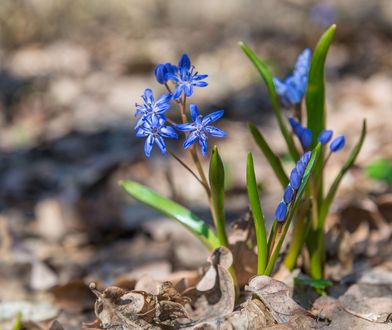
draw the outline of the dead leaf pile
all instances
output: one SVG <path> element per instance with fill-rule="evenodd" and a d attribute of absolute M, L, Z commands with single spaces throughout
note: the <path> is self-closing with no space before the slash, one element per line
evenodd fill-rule
<path fill-rule="evenodd" d="M 85 329 L 111 329 L 116 330 L 145 329 L 256 329 L 273 327 L 280 324 L 278 329 L 290 329 L 294 326 L 298 329 L 310 329 L 315 327 L 315 321 L 312 315 L 297 304 L 289 295 L 289 289 L 284 283 L 273 279 L 267 276 L 256 276 L 247 284 L 246 289 L 249 293 L 240 305 L 235 308 L 235 288 L 229 270 L 233 262 L 232 254 L 228 249 L 221 247 L 214 250 L 208 259 L 208 265 L 196 286 L 183 289 L 183 281 L 179 281 L 177 285 L 167 281 L 160 284 L 148 278 L 144 278 L 134 285 L 137 290 L 127 290 L 113 286 L 106 288 L 102 293 L 93 282 L 89 287 L 97 297 L 95 307 L 96 321 L 85 325 Z"/>

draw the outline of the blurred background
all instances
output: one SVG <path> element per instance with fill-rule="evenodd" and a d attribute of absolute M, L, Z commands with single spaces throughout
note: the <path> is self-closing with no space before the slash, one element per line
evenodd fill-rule
<path fill-rule="evenodd" d="M 156 149 L 148 162 L 143 153 L 143 141 L 136 139 L 133 131 L 135 106 L 146 87 L 151 87 L 157 95 L 165 90 L 154 79 L 153 70 L 157 63 L 178 61 L 182 53 L 187 52 L 200 73 L 208 73 L 209 87 L 197 90 L 191 100 L 205 112 L 223 108 L 226 114 L 218 126 L 228 132 L 227 139 L 216 141 L 224 160 L 227 172 L 227 211 L 229 220 L 238 218 L 246 211 L 245 164 L 247 151 L 253 150 L 265 208 L 270 215 L 280 198 L 281 190 L 248 133 L 246 123 L 251 120 L 262 129 L 270 143 L 280 155 L 285 156 L 285 148 L 271 111 L 265 87 L 257 73 L 238 46 L 240 40 L 249 44 L 281 79 L 290 72 L 299 53 L 306 47 L 313 49 L 319 37 L 330 24 L 337 23 L 337 30 L 326 65 L 328 125 L 337 134 L 346 134 L 347 147 L 330 162 L 327 181 L 333 179 L 359 135 L 362 119 L 367 117 L 369 133 L 356 166 L 342 183 L 340 202 L 390 192 L 392 148 L 392 2 L 388 0 L 369 1 L 365 0 L 328 1 L 292 0 L 277 1 L 235 0 L 162 1 L 112 0 L 2 0 L 0 6 L 0 279 L 1 302 L 38 300 L 43 303 L 55 300 L 62 309 L 62 318 L 77 329 L 80 321 L 89 317 L 80 312 L 91 311 L 92 299 L 84 283 L 93 280 L 108 284 L 123 278 L 131 280 L 145 273 L 161 276 L 180 269 L 193 269 L 205 259 L 206 254 L 180 227 L 127 197 L 118 186 L 119 179 L 137 180 L 189 207 L 202 217 L 208 219 L 207 204 L 201 188 L 173 159 L 162 157 Z M 380 159 L 385 169 L 380 181 L 369 178 L 369 174 Z M 182 156 L 180 145 L 171 145 Z"/>

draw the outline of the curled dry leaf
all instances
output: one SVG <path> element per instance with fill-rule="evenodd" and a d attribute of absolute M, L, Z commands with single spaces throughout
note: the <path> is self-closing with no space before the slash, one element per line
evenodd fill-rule
<path fill-rule="evenodd" d="M 209 318 L 220 316 L 224 316 L 232 312 L 234 308 L 235 298 L 235 291 L 233 281 L 228 269 L 231 265 L 233 261 L 231 253 L 226 247 L 219 247 L 213 251 L 208 260 L 210 265 L 204 275 L 195 288 L 184 293 L 186 295 L 192 299 L 194 310 L 189 310 L 189 314 L 193 320 L 205 320 Z"/>
<path fill-rule="evenodd" d="M 270 311 L 274 319 L 278 323 L 285 323 L 290 321 L 295 316 L 300 315 L 313 318 L 313 316 L 294 301 L 289 294 L 289 288 L 282 282 L 273 279 L 267 276 L 256 276 L 250 280 L 249 285 L 245 287 L 245 289 L 254 293 L 257 295 Z"/>

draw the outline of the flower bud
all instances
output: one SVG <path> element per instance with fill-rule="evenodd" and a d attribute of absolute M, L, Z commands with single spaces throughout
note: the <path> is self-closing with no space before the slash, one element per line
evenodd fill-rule
<path fill-rule="evenodd" d="M 282 201 L 282 203 L 281 201 L 276 209 L 275 213 L 275 217 L 278 222 L 283 222 L 285 219 L 287 212 L 287 208 L 286 204 Z"/>
<path fill-rule="evenodd" d="M 331 139 L 333 134 L 333 131 L 331 130 L 323 130 L 318 137 L 318 141 L 322 144 L 324 145 L 328 143 Z"/>
<path fill-rule="evenodd" d="M 341 136 L 339 136 L 332 141 L 330 145 L 330 151 L 333 152 L 337 152 L 339 151 L 344 147 L 345 143 L 345 138 L 342 134 Z"/>

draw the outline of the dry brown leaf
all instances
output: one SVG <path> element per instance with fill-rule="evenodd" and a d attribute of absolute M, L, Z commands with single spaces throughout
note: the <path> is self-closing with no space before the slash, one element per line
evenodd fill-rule
<path fill-rule="evenodd" d="M 263 275 L 264 276 L 256 276 L 250 280 L 249 285 L 244 288 L 256 294 L 267 307 L 271 313 L 276 322 L 281 323 L 289 322 L 292 317 L 299 315 L 303 315 L 309 317 L 314 317 L 294 301 L 289 295 L 289 288 L 284 283 Z"/>
<path fill-rule="evenodd" d="M 339 300 L 342 306 L 347 312 L 370 321 L 383 323 L 390 321 L 392 313 L 392 285 L 375 285 L 363 283 L 351 285 L 344 295 L 339 298 Z"/>
<path fill-rule="evenodd" d="M 103 293 L 97 290 L 94 283 L 90 283 L 90 288 L 98 298 L 95 304 L 95 314 L 101 322 L 103 329 L 128 329 L 159 329 L 149 323 L 155 318 L 156 302 L 153 296 L 141 291 L 139 292 L 128 292 L 117 287 L 109 287 L 105 289 Z"/>
<path fill-rule="evenodd" d="M 189 296 L 193 302 L 194 310 L 189 310 L 189 314 L 193 320 L 203 320 L 214 317 L 224 316 L 233 311 L 235 300 L 235 293 L 233 281 L 228 269 L 232 263 L 232 256 L 230 251 L 224 247 L 219 247 L 213 251 L 208 260 L 210 264 L 210 267 L 204 275 L 195 289 L 189 291 L 183 294 Z M 200 289 L 207 289 L 204 291 L 200 291 Z"/>
<path fill-rule="evenodd" d="M 199 323 L 191 327 L 185 329 L 200 330 L 204 329 L 213 330 L 223 329 L 228 330 L 238 330 L 243 329 L 245 330 L 260 329 L 275 323 L 271 316 L 269 312 L 265 310 L 265 307 L 261 301 L 254 299 L 256 300 L 250 300 L 245 302 L 239 306 L 238 310 L 235 311 L 225 316 L 212 319 L 208 321 Z"/>
<path fill-rule="evenodd" d="M 233 266 L 236 273 L 239 286 L 242 287 L 247 284 L 249 280 L 257 271 L 257 255 L 255 251 L 256 242 L 255 229 L 252 217 L 250 210 L 246 215 L 246 216 L 232 223 L 230 229 L 228 236 L 229 237 L 230 249 L 232 252 L 234 261 Z"/>

